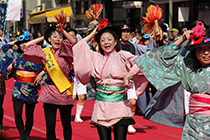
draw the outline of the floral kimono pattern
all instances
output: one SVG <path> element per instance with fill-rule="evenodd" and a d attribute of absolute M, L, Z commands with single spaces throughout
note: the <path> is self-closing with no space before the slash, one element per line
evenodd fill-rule
<path fill-rule="evenodd" d="M 14 50 L 10 47 L 13 47 L 10 45 L 6 45 L 4 46 L 3 47 L 3 55 L 2 53 L 4 67 L 2 67 L 2 72 L 6 71 L 6 69 L 12 62 L 15 69 L 16 70 L 21 70 L 25 71 L 36 72 L 36 74 L 39 74 L 42 70 L 41 66 L 38 64 L 32 63 L 23 59 L 23 54 L 18 52 L 19 51 Z M 16 81 L 13 88 L 12 96 L 16 98 L 21 99 L 25 101 L 32 102 L 37 102 L 38 96 L 38 90 L 37 92 L 38 87 L 33 83 L 25 83 Z"/>

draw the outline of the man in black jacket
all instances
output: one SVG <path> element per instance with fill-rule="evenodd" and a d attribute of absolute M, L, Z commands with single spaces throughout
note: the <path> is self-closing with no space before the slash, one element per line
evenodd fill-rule
<path fill-rule="evenodd" d="M 124 25 L 121 29 L 122 32 L 121 37 L 120 44 L 121 42 L 122 50 L 128 51 L 135 55 L 135 48 L 133 44 L 129 42 L 130 36 L 131 35 L 130 32 L 130 27 L 126 25 Z"/>

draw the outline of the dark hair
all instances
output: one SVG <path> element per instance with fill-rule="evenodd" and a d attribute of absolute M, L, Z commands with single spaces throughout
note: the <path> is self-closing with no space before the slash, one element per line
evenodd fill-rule
<path fill-rule="evenodd" d="M 162 23 L 159 25 L 163 32 L 167 32 L 167 26 L 163 23 Z"/>
<path fill-rule="evenodd" d="M 149 38 L 144 38 L 143 36 L 140 40 L 140 43 L 141 41 L 144 46 L 146 44 L 144 42 L 147 40 L 149 40 Z"/>
<path fill-rule="evenodd" d="M 78 32 L 69 25 L 67 25 L 66 30 L 65 28 L 66 32 L 68 32 L 73 31 L 75 34 L 76 36 L 77 33 Z"/>
<path fill-rule="evenodd" d="M 24 43 L 29 42 L 25 40 L 21 41 L 19 41 L 14 44 L 17 45 L 18 49 L 17 48 L 17 52 L 22 53 L 23 53 L 23 50 L 21 50 L 20 45 Z"/>
<path fill-rule="evenodd" d="M 193 49 L 190 53 L 188 57 L 192 59 L 193 61 L 193 63 L 192 70 L 196 72 L 201 70 L 202 66 L 199 60 L 197 59 L 196 54 L 196 49 Z"/>
<path fill-rule="evenodd" d="M 68 32 L 74 31 L 72 32 L 76 33 L 74 34 L 77 35 L 77 31 L 75 29 L 71 28 L 66 30 Z"/>
<path fill-rule="evenodd" d="M 136 35 L 135 29 L 132 28 L 130 32 L 132 33 L 133 31 Z"/>
<path fill-rule="evenodd" d="M 56 31 L 61 35 L 63 36 L 63 34 L 62 34 L 56 30 L 56 26 L 54 25 L 50 26 L 46 31 L 45 30 L 44 37 L 48 44 L 51 44 L 51 42 L 47 39 Z"/>
<path fill-rule="evenodd" d="M 100 39 L 103 33 L 107 32 L 113 35 L 114 39 L 117 40 L 117 43 L 115 47 L 116 48 L 116 52 L 119 52 L 121 50 L 121 46 L 119 42 L 119 38 L 115 32 L 111 30 L 105 29 L 107 30 L 105 30 L 100 34 L 99 38 L 99 42 L 97 42 L 99 46 L 99 51 L 103 56 L 104 54 L 104 52 L 100 45 Z"/>
<path fill-rule="evenodd" d="M 163 40 L 167 39 L 168 35 L 168 33 L 164 33 L 166 34 L 163 34 L 163 39 L 161 40 Z"/>
<path fill-rule="evenodd" d="M 137 31 L 136 34 L 138 34 L 142 36 L 143 35 L 141 31 Z"/>

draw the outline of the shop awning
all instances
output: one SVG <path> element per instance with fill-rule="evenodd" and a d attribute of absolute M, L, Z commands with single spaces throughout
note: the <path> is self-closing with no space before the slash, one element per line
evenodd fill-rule
<path fill-rule="evenodd" d="M 30 18 L 29 19 L 29 24 L 37 24 L 45 22 L 44 23 L 46 22 L 46 18 L 45 13 L 44 13 L 37 15 Z"/>
<path fill-rule="evenodd" d="M 45 13 L 49 10 L 45 10 L 41 11 L 32 13 L 29 14 L 29 24 L 38 24 L 44 22 L 46 22 L 46 17 Z"/>
<path fill-rule="evenodd" d="M 69 22 L 70 20 L 71 14 L 72 16 L 71 11 L 71 7 L 64 7 L 66 8 L 62 8 L 54 10 L 45 10 L 37 12 L 36 12 L 29 14 L 29 24 L 36 24 L 45 23 L 46 21 L 49 22 L 56 22 L 55 17 L 54 19 L 54 15 L 59 14 L 61 11 L 62 10 L 67 14 L 67 18 L 66 22 Z"/>

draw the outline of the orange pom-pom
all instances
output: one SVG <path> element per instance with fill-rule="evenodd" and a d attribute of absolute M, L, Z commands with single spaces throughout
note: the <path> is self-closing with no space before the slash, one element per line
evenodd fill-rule
<path fill-rule="evenodd" d="M 153 32 L 151 31 L 153 26 L 155 25 L 158 29 L 158 24 L 161 20 L 162 19 L 163 11 L 158 5 L 154 6 L 155 5 L 150 5 L 147 9 L 146 17 L 142 17 L 143 19 L 143 20 L 140 24 L 144 25 L 143 32 L 148 33 Z"/>
<path fill-rule="evenodd" d="M 91 19 L 91 20 L 95 20 L 98 19 L 99 15 L 100 15 L 103 8 L 103 5 L 101 4 L 92 4 L 90 8 L 88 10 L 87 9 L 85 13 L 87 17 Z"/>

